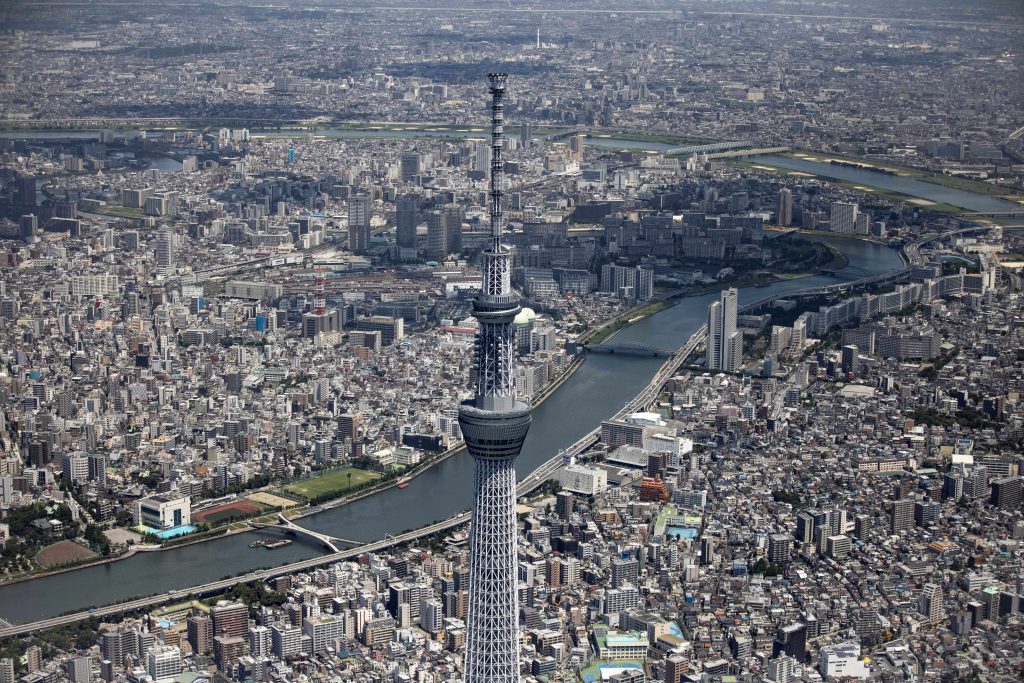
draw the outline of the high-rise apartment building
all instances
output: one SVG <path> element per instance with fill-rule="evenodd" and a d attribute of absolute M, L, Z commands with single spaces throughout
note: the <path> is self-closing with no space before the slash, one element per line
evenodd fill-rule
<path fill-rule="evenodd" d="M 211 608 L 210 613 L 214 637 L 222 636 L 243 638 L 247 636 L 248 626 L 248 609 L 243 603 L 230 603 L 222 600 L 218 605 Z"/>
<path fill-rule="evenodd" d="M 857 221 L 858 209 L 858 205 L 854 203 L 838 202 L 832 202 L 831 206 L 830 223 L 830 228 L 831 232 L 846 234 L 855 234 Z"/>
<path fill-rule="evenodd" d="M 212 650 L 213 628 L 212 621 L 210 617 L 206 615 L 193 615 L 188 618 L 187 623 L 187 639 L 194 653 L 199 654 L 207 654 Z"/>
<path fill-rule="evenodd" d="M 707 369 L 729 372 L 736 372 L 742 363 L 743 341 L 742 332 L 737 330 L 738 292 L 734 287 L 721 292 L 719 301 L 713 302 L 708 309 L 706 364 Z"/>
<path fill-rule="evenodd" d="M 365 254 L 369 251 L 371 236 L 371 225 L 372 207 L 371 198 L 366 195 L 356 195 L 349 198 L 348 203 L 348 214 L 349 248 L 354 254 Z"/>
<path fill-rule="evenodd" d="M 73 683 L 90 683 L 91 679 L 91 659 L 86 656 L 82 657 L 73 657 L 66 662 L 66 671 L 68 679 Z"/>
<path fill-rule="evenodd" d="M 786 227 L 791 225 L 792 221 L 793 203 L 793 198 L 792 191 L 788 188 L 781 188 L 777 195 L 776 223 L 780 226 Z"/>
<path fill-rule="evenodd" d="M 440 210 L 435 209 L 427 213 L 427 241 L 426 258 L 432 260 L 442 260 L 447 254 L 448 241 L 447 234 L 447 222 L 445 218 L 445 214 Z"/>
<path fill-rule="evenodd" d="M 170 228 L 165 227 L 161 229 L 156 240 L 155 247 L 155 254 L 157 270 L 162 275 L 166 275 L 172 273 L 175 268 L 176 259 L 175 248 L 175 236 Z"/>
<path fill-rule="evenodd" d="M 412 182 L 420 173 L 421 159 L 419 153 L 406 153 L 401 156 L 400 166 L 401 180 L 406 183 Z"/>
<path fill-rule="evenodd" d="M 401 195 L 396 201 L 396 244 L 399 250 L 399 257 L 405 260 L 411 260 L 415 258 L 416 240 L 416 229 L 420 219 L 419 214 L 419 198 L 416 194 Z M 411 249 L 411 257 L 407 254 Z M 407 250 L 404 255 L 402 250 Z"/>
<path fill-rule="evenodd" d="M 991 494 L 990 501 L 992 505 L 1005 510 L 1015 511 L 1020 512 L 1022 499 L 1022 479 L 1018 476 L 1008 476 L 990 480 Z"/>
<path fill-rule="evenodd" d="M 0 658 L 0 683 L 15 683 L 15 679 L 14 660 L 10 658 Z"/>
<path fill-rule="evenodd" d="M 906 498 L 894 501 L 890 513 L 890 532 L 894 534 L 904 530 L 912 529 L 914 526 L 914 499 Z"/>
<path fill-rule="evenodd" d="M 150 649 L 147 658 L 147 672 L 153 680 L 160 680 L 175 677 L 182 671 L 181 654 L 179 648 L 174 646 L 161 646 Z"/>
<path fill-rule="evenodd" d="M 582 163 L 584 157 L 585 139 L 585 135 L 581 133 L 570 136 L 570 152 L 572 159 Z"/>

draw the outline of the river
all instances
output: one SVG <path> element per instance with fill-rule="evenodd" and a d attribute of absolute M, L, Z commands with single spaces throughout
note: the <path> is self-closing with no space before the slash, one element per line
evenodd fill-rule
<path fill-rule="evenodd" d="M 253 570 L 292 562 L 319 554 L 323 550 L 300 540 L 280 550 L 250 549 L 247 545 L 256 535 L 248 533 L 165 551 L 141 553 L 127 559 L 0 587 L 0 617 L 18 624 L 96 606 L 183 588 Z M 533 413 L 534 421 L 516 466 L 521 478 L 616 412 L 646 386 L 663 360 L 593 353 L 574 374 Z M 366 541 L 425 525 L 470 507 L 472 460 L 464 451 L 421 474 L 404 489 L 393 488 L 302 520 L 303 526 L 344 538 Z M 848 256 L 851 265 L 835 276 L 818 276 L 777 283 L 765 288 L 747 288 L 740 290 L 740 303 L 789 291 L 863 277 L 867 273 L 885 273 L 902 267 L 897 253 L 887 247 L 855 239 L 826 237 L 816 238 L 836 246 Z M 716 294 L 688 298 L 617 333 L 615 343 L 638 342 L 660 347 L 678 347 L 705 321 L 707 305 Z"/>
<path fill-rule="evenodd" d="M 1020 211 L 1022 207 L 1012 202 L 967 191 L 927 182 L 904 176 L 892 175 L 864 169 L 797 158 L 778 156 L 751 157 L 751 160 L 786 169 L 855 183 L 869 187 L 875 187 L 929 200 L 938 203 L 945 203 L 973 211 L 986 212 Z"/>

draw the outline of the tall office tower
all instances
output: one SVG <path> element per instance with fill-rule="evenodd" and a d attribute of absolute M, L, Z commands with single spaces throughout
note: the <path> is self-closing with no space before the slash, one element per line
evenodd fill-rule
<path fill-rule="evenodd" d="M 371 234 L 370 226 L 371 218 L 371 199 L 366 195 L 357 195 L 349 198 L 348 214 L 349 240 L 350 251 L 357 254 L 365 254 L 369 250 Z"/>
<path fill-rule="evenodd" d="M 738 292 L 734 287 L 721 292 L 719 301 L 711 303 L 708 310 L 706 365 L 708 369 L 734 372 L 738 370 L 742 361 L 743 341 L 742 334 L 736 327 L 738 304 Z"/>
<path fill-rule="evenodd" d="M 34 242 L 38 226 L 38 218 L 33 214 L 27 214 L 21 216 L 19 220 L 19 239 L 27 243 Z"/>
<path fill-rule="evenodd" d="M 520 146 L 525 149 L 532 147 L 533 135 L 533 129 L 532 124 L 522 124 L 520 127 Z"/>
<path fill-rule="evenodd" d="M 473 163 L 475 172 L 485 174 L 489 172 L 489 170 L 492 158 L 490 147 L 483 144 L 479 144 L 476 149 Z"/>
<path fill-rule="evenodd" d="M 416 228 L 419 222 L 419 198 L 416 194 L 401 195 L 396 202 L 396 244 L 400 251 L 400 258 L 402 257 L 401 250 L 405 249 L 413 251 L 413 258 L 415 257 L 416 239 Z"/>
<path fill-rule="evenodd" d="M 449 204 L 444 207 L 443 211 L 445 219 L 445 228 L 447 247 L 447 253 L 452 254 L 457 254 L 461 253 L 463 245 L 462 240 L 462 225 L 465 213 L 462 207 L 457 204 Z"/>
<path fill-rule="evenodd" d="M 38 206 L 37 199 L 37 185 L 35 176 L 34 175 L 23 176 L 18 179 L 18 187 L 21 205 L 22 209 L 30 212 L 34 207 Z"/>
<path fill-rule="evenodd" d="M 420 172 L 421 156 L 417 153 L 406 153 L 401 156 L 400 169 L 402 182 L 408 183 L 413 181 Z"/>
<path fill-rule="evenodd" d="M 174 235 L 170 228 L 164 227 L 160 231 L 156 241 L 155 249 L 156 263 L 158 271 L 161 275 L 166 275 L 174 271 L 175 265 L 175 250 Z"/>
<path fill-rule="evenodd" d="M 834 202 L 831 204 L 830 225 L 830 230 L 833 232 L 847 234 L 854 234 L 856 230 L 858 207 L 856 203 Z"/>
<path fill-rule="evenodd" d="M 448 253 L 447 248 L 448 244 L 447 233 L 447 222 L 443 212 L 437 209 L 430 211 L 427 215 L 427 241 L 426 258 L 433 260 L 439 260 L 444 258 Z"/>
<path fill-rule="evenodd" d="M 788 227 L 792 222 L 793 196 L 790 189 L 784 187 L 779 190 L 777 197 L 776 222 L 779 226 Z"/>
<path fill-rule="evenodd" d="M 492 120 L 489 204 L 491 243 L 484 254 L 482 290 L 474 301 L 474 313 L 480 325 L 476 340 L 477 382 L 475 397 L 459 406 L 459 423 L 469 451 L 475 461 L 474 494 L 469 550 L 469 594 L 464 683 L 519 683 L 518 608 L 516 560 L 516 476 L 514 465 L 531 423 L 530 406 L 515 399 L 513 370 L 515 357 L 512 322 L 521 309 L 511 288 L 511 251 L 502 244 L 503 108 L 507 74 L 489 73 Z"/>
<path fill-rule="evenodd" d="M 584 156 L 585 138 L 585 134 L 574 134 L 570 139 L 570 150 L 572 158 L 578 162 L 582 162 Z"/>

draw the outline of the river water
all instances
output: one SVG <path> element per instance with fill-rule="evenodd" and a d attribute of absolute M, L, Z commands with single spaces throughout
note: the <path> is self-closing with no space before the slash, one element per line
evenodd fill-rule
<path fill-rule="evenodd" d="M 1012 202 L 967 191 L 926 182 L 905 176 L 891 175 L 869 170 L 790 157 L 774 156 L 752 157 L 752 160 L 787 169 L 860 184 L 865 186 L 881 188 L 940 203 L 946 203 L 969 210 L 983 212 L 1020 211 L 1022 207 Z"/>
<path fill-rule="evenodd" d="M 91 607 L 184 588 L 258 569 L 292 562 L 322 553 L 320 548 L 300 540 L 280 550 L 250 549 L 248 545 L 257 535 L 248 533 L 176 549 L 141 554 L 113 563 L 81 569 L 0 588 L 0 617 L 19 624 Z M 534 411 L 532 426 L 516 466 L 521 478 L 611 416 L 645 387 L 663 360 L 607 354 L 591 354 L 575 374 Z M 427 524 L 471 507 L 472 459 L 465 451 L 424 472 L 404 489 L 392 488 L 357 501 L 304 519 L 302 525 L 343 538 L 367 541 Z M 740 303 L 794 290 L 863 277 L 865 273 L 884 273 L 902 267 L 895 250 L 851 238 L 818 238 L 841 249 L 850 259 L 849 267 L 835 276 L 818 276 L 777 283 L 765 288 L 748 288 L 740 290 Z M 617 333 L 615 343 L 638 342 L 660 347 L 678 347 L 705 321 L 707 305 L 717 295 L 711 294 L 687 299 Z"/>

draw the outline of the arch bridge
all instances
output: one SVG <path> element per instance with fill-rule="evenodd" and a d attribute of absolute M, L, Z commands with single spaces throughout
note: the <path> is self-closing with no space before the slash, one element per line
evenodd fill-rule
<path fill-rule="evenodd" d="M 333 552 L 341 552 L 337 544 L 356 546 L 364 542 L 350 540 L 313 531 L 297 524 L 282 513 L 277 514 L 278 523 L 272 524 L 252 522 L 251 526 L 258 529 L 279 529 L 290 535 L 304 536 L 318 542 Z"/>

